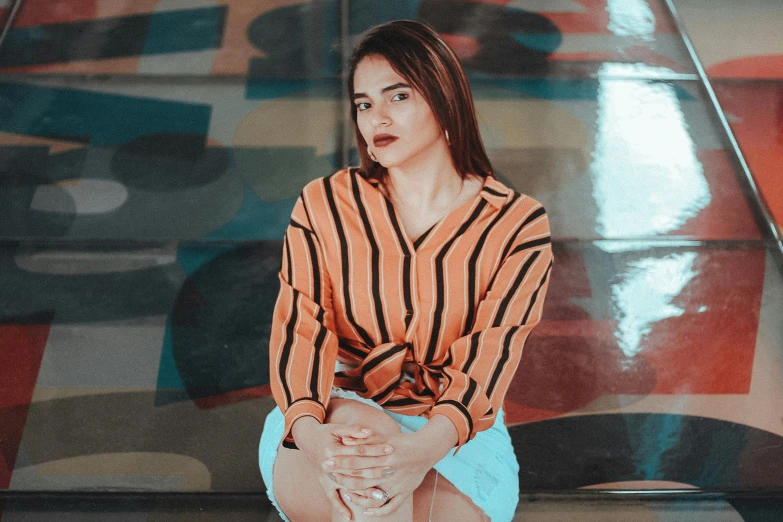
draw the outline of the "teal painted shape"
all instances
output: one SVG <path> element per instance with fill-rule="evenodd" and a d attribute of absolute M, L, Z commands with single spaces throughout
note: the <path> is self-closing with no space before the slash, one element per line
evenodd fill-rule
<path fill-rule="evenodd" d="M 338 98 L 342 91 L 341 80 L 332 78 L 323 79 L 251 79 L 247 82 L 245 97 L 249 99 L 265 100 L 279 98 L 285 96 L 291 98 L 302 98 L 325 97 Z"/>
<path fill-rule="evenodd" d="M 574 79 L 507 79 L 483 82 L 485 85 L 502 88 L 527 94 L 533 97 L 550 100 L 566 100 L 571 101 L 575 100 L 596 101 L 598 94 L 599 84 L 596 80 Z"/>
<path fill-rule="evenodd" d="M 286 199 L 268 203 L 261 200 L 249 187 L 245 187 L 243 203 L 239 210 L 233 219 L 221 228 L 204 237 L 205 240 L 240 240 L 249 239 L 282 240 L 287 226 L 290 220 L 290 216 L 297 198 Z"/>
<path fill-rule="evenodd" d="M 155 400 L 155 405 L 160 406 L 190 399 L 176 365 L 173 351 L 172 328 L 172 314 L 170 313 L 167 319 L 160 359 Z M 186 245 L 178 248 L 177 261 L 185 273 L 189 276 L 201 267 L 227 251 L 235 249 L 235 245 Z"/>
<path fill-rule="evenodd" d="M 511 35 L 514 40 L 523 45 L 529 48 L 547 52 L 553 52 L 562 44 L 562 34 L 558 33 L 515 33 Z"/>
<path fill-rule="evenodd" d="M 207 105 L 144 98 L 17 83 L 0 83 L 0 109 L 3 113 L 0 123 L 0 131 L 28 135 L 85 141 L 97 146 L 120 144 L 136 138 L 163 132 L 183 132 L 207 135 L 212 107 Z"/>
<path fill-rule="evenodd" d="M 182 267 L 184 272 L 189 276 L 204 265 L 226 252 L 236 249 L 236 244 L 230 244 L 226 245 L 220 244 L 216 245 L 192 243 L 194 244 L 185 244 L 178 248 L 177 257 L 177 263 Z"/>
<path fill-rule="evenodd" d="M 158 376 L 157 383 L 157 390 L 170 389 L 179 389 L 183 390 L 183 398 L 187 398 L 187 394 L 184 392 L 185 386 L 179 375 L 173 354 L 171 319 L 170 315 L 166 324 Z M 156 393 L 156 406 L 161 404 L 160 400 L 164 397 Z M 162 403 L 170 403 L 170 400 L 165 400 Z"/>
<path fill-rule="evenodd" d="M 419 19 L 418 15 L 422 0 L 400 0 L 383 2 L 379 2 L 372 0 L 354 0 L 349 3 L 349 31 L 352 36 L 358 36 L 371 27 L 393 20 L 399 20 L 403 19 L 414 20 Z"/>
<path fill-rule="evenodd" d="M 145 43 L 143 54 L 148 55 L 193 51 L 220 48 L 227 10 L 227 5 L 208 8 L 181 10 L 152 14 Z"/>

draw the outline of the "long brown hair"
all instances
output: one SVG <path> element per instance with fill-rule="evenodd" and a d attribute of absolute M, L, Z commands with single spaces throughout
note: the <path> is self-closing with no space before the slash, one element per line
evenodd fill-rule
<path fill-rule="evenodd" d="M 353 101 L 354 89 L 354 77 L 358 63 L 367 55 L 379 55 L 386 59 L 394 70 L 417 90 L 427 102 L 440 126 L 449 136 L 449 150 L 455 167 L 463 179 L 469 172 L 484 177 L 495 177 L 480 136 L 471 93 L 467 78 L 455 53 L 440 37 L 434 29 L 425 23 L 411 20 L 397 20 L 373 27 L 367 31 L 353 52 L 348 80 L 349 100 Z M 352 101 L 351 112 L 361 165 L 360 170 L 367 177 L 383 180 L 387 174 L 387 169 L 370 158 L 367 149 L 367 144 L 362 136 L 357 123 L 357 107 Z"/>

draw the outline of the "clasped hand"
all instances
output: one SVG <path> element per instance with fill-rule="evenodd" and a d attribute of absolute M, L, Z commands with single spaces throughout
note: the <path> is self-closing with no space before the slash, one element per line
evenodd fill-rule
<path fill-rule="evenodd" d="M 301 424 L 311 423 L 310 429 L 302 429 L 295 436 L 299 447 L 313 464 L 322 469 L 319 480 L 331 504 L 348 520 L 353 517 L 347 503 L 364 508 L 364 514 L 380 516 L 387 515 L 397 510 L 421 483 L 427 473 L 437 461 L 427 447 L 418 440 L 415 433 L 408 434 L 398 433 L 388 437 L 376 434 L 372 430 L 358 426 L 342 424 L 319 424 L 314 419 L 305 417 L 296 422 Z"/>
<path fill-rule="evenodd" d="M 341 437 L 340 444 L 334 445 L 327 449 L 327 458 L 322 464 L 322 469 L 332 481 L 342 487 L 344 500 L 358 506 L 365 508 L 364 514 L 379 516 L 385 516 L 397 510 L 422 482 L 426 474 L 435 463 L 417 442 L 415 434 L 396 433 L 388 437 L 365 432 L 356 437 L 351 434 Z M 383 492 L 388 495 L 388 499 L 384 499 Z"/>

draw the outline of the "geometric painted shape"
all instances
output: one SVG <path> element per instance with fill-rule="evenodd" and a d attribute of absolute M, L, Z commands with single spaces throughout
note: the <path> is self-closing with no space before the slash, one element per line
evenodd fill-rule
<path fill-rule="evenodd" d="M 773 219 L 777 222 L 779 229 L 783 229 L 783 182 L 780 167 L 783 162 L 783 141 L 780 137 L 783 132 L 783 84 L 779 82 L 717 82 L 713 83 L 721 108 L 728 116 L 731 128 L 748 165 L 761 196 Z"/>
<path fill-rule="evenodd" d="M 62 139 L 83 138 L 94 146 L 122 144 L 133 139 L 161 132 L 186 132 L 204 134 L 208 128 L 211 108 L 207 105 L 132 96 L 126 96 L 79 90 L 72 88 L 57 88 L 26 83 L 14 83 L 2 82 L 0 86 L 0 101 L 14 108 L 0 123 L 0 131 Z"/>
<path fill-rule="evenodd" d="M 67 463 L 77 457 L 99 456 L 91 468 L 102 474 L 99 468 L 121 470 L 137 486 L 147 491 L 172 491 L 169 480 L 178 480 L 180 488 L 192 491 L 203 487 L 208 491 L 242 493 L 246 492 L 261 493 L 264 489 L 256 460 L 247 457 L 256 453 L 265 417 L 274 408 L 274 399 L 266 397 L 204 409 L 189 401 L 155 406 L 156 391 L 141 389 L 119 391 L 110 389 L 94 388 L 92 394 L 69 396 L 69 388 L 62 389 L 63 397 L 57 397 L 57 388 L 51 388 L 46 399 L 34 402 L 30 406 L 17 469 L 24 470 L 51 463 Z M 46 476 L 24 471 L 12 479 L 11 489 L 15 491 L 42 490 L 52 483 Z M 93 485 L 100 483 L 99 476 L 74 475 L 75 483 L 69 485 L 65 474 L 51 477 L 64 491 L 73 491 L 90 479 Z M 165 467 L 151 467 L 146 457 L 136 465 L 126 456 L 156 454 L 181 456 L 165 460 Z M 70 473 L 60 465 L 55 464 L 63 473 Z M 203 481 L 204 473 L 208 473 L 209 482 Z M 194 467 L 193 462 L 200 462 L 203 466 Z M 116 475 L 108 481 L 120 480 Z"/>
<path fill-rule="evenodd" d="M 284 236 L 286 228 L 290 222 L 290 216 L 294 206 L 296 198 L 268 203 L 261 200 L 249 187 L 245 187 L 244 199 L 241 207 L 232 220 L 221 228 L 202 238 L 206 241 L 215 240 L 241 240 L 251 237 L 259 239 L 278 240 Z"/>
<path fill-rule="evenodd" d="M 257 244 L 246 244 L 221 253 L 192 272 L 181 288 L 170 316 L 158 380 L 158 405 L 182 398 L 176 389 L 180 382 L 190 400 L 199 400 L 269 385 L 268 346 L 272 313 L 276 302 L 279 285 L 280 253 L 282 246 L 280 240 Z M 189 250 L 182 250 L 179 257 L 187 258 Z M 196 255 L 207 248 L 193 249 Z"/>
<path fill-rule="evenodd" d="M 8 488 L 14 467 L 20 442 L 24 431 L 29 408 L 38 375 L 39 366 L 46 344 L 52 313 L 45 313 L 28 317 L 20 324 L 14 324 L 13 320 L 5 319 L 0 326 L 0 386 L 0 490 Z"/>
<path fill-rule="evenodd" d="M 208 491 L 210 486 L 210 474 L 202 462 L 187 456 L 160 452 L 140 452 L 98 453 L 65 458 L 15 470 L 14 480 L 26 482 L 36 486 L 28 490 L 52 490 L 85 489 L 95 490 L 108 489 L 137 490 L 152 489 L 182 491 Z M 34 475 L 28 478 L 24 475 Z"/>
<path fill-rule="evenodd" d="M 150 389 L 155 387 L 165 325 L 166 315 L 147 317 L 135 317 L 124 320 L 75 324 L 54 324 L 51 328 L 46 350 L 41 361 L 37 387 L 130 387 Z"/>
<path fill-rule="evenodd" d="M 783 437 L 752 427 L 720 420 L 686 415 L 640 413 L 578 416 L 560 418 L 513 426 L 509 430 L 520 467 L 520 487 L 522 491 L 570 489 L 613 482 L 646 480 L 679 482 L 707 490 L 779 488 L 783 485 Z"/>
<path fill-rule="evenodd" d="M 113 18 L 105 18 L 31 27 L 17 27 L 9 31 L 0 54 L 0 67 L 13 67 L 46 64 L 50 63 L 136 56 L 143 54 L 158 54 L 207 49 L 219 46 L 226 6 L 217 6 L 212 8 L 190 9 L 160 13 Z M 87 42 L 99 42 L 99 45 L 87 45 Z"/>
<path fill-rule="evenodd" d="M 314 2 L 302 2 L 292 5 L 284 5 L 263 13 L 248 22 L 245 33 L 248 41 L 257 49 L 263 53 L 263 57 L 253 57 L 250 61 L 248 75 L 249 79 L 292 78 L 319 78 L 340 76 L 341 67 L 341 55 L 338 47 L 340 26 L 338 8 L 339 3 L 333 0 Z"/>
<path fill-rule="evenodd" d="M 128 199 L 128 190 L 121 184 L 113 181 L 92 179 L 80 179 L 70 183 L 59 183 L 57 187 L 46 185 L 39 186 L 34 193 L 30 206 L 31 210 L 42 212 L 88 214 L 100 214 L 109 212 L 121 206 Z"/>

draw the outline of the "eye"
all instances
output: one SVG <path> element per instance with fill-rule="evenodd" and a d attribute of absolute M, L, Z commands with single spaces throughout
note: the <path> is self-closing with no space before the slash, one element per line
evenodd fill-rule
<path fill-rule="evenodd" d="M 408 98 L 409 96 L 408 94 L 404 93 L 401 92 L 394 95 L 393 99 L 399 96 L 403 96 L 403 100 Z"/>
<path fill-rule="evenodd" d="M 356 105 L 358 111 L 361 111 L 366 110 L 362 108 L 362 105 L 369 105 L 365 102 L 361 102 L 357 104 Z"/>

